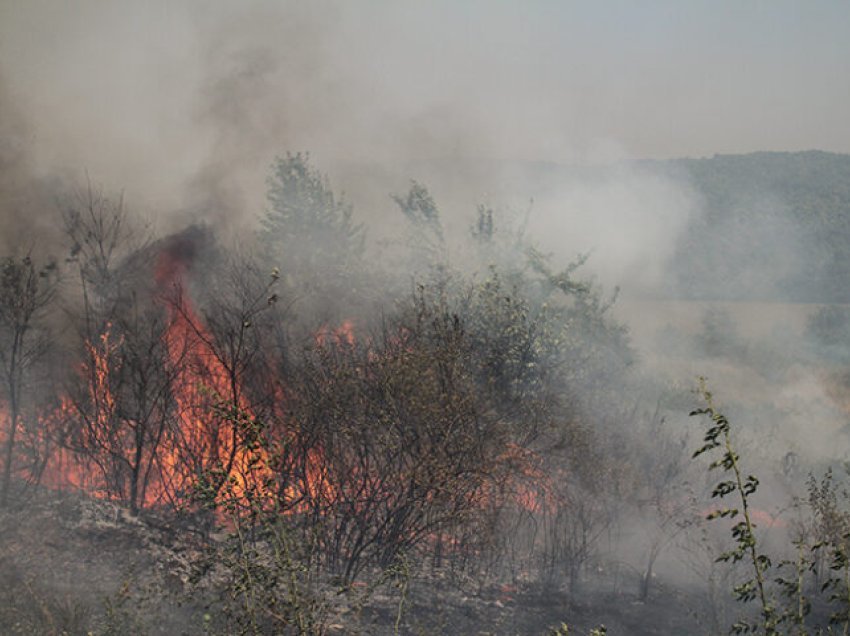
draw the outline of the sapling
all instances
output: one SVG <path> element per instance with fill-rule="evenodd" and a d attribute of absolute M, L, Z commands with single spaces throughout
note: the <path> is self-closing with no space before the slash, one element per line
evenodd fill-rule
<path fill-rule="evenodd" d="M 712 394 L 708 389 L 704 378 L 700 378 L 698 391 L 706 406 L 692 411 L 691 416 L 707 415 L 711 424 L 705 433 L 702 446 L 692 454 L 694 458 L 707 453 L 718 457 L 709 464 L 709 470 L 721 469 L 727 478 L 717 483 L 712 492 L 712 498 L 723 499 L 737 494 L 740 507 L 720 507 L 707 514 L 707 520 L 726 518 L 736 521 L 731 531 L 736 547 L 718 556 L 718 561 L 735 563 L 746 560 L 751 565 L 753 574 L 751 578 L 735 586 L 733 591 L 737 600 L 746 603 L 757 600 L 760 606 L 761 623 L 752 623 L 744 619 L 737 621 L 731 628 L 732 633 L 756 633 L 760 631 L 769 636 L 778 635 L 777 626 L 779 618 L 775 604 L 767 591 L 767 574 L 771 567 L 771 560 L 767 555 L 760 553 L 751 511 L 751 499 L 758 489 L 759 481 L 754 475 L 745 475 L 740 464 L 740 458 L 732 443 L 730 421 L 714 406 Z"/>

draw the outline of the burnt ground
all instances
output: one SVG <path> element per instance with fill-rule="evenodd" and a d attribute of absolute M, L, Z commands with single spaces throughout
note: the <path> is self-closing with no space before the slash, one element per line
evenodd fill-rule
<path fill-rule="evenodd" d="M 125 510 L 109 502 L 45 493 L 31 493 L 0 513 L 0 634 L 169 634 L 204 634 L 212 610 L 205 607 L 191 581 L 193 561 L 201 558 L 199 534 L 154 516 L 132 517 Z M 563 591 L 532 584 L 481 586 L 470 581 L 465 584 L 441 576 L 433 575 L 413 580 L 404 596 L 400 634 L 543 635 L 552 626 L 569 623 L 571 634 L 586 634 L 591 628 L 604 623 L 610 635 L 658 635 L 707 633 L 698 620 L 701 597 L 657 583 L 646 604 L 636 601 L 637 582 L 622 577 L 615 582 L 601 575 L 586 582 L 584 592 L 572 601 Z M 327 622 L 330 634 L 393 634 L 399 607 L 399 591 L 391 586 L 375 593 L 364 607 L 355 610 L 341 602 Z"/>
<path fill-rule="evenodd" d="M 105 501 L 89 500 L 77 496 L 31 493 L 0 512 L 0 634 L 119 634 L 123 633 L 176 634 L 191 620 L 189 609 L 178 604 L 174 593 L 185 587 L 188 560 L 191 554 L 188 545 L 164 526 L 134 518 L 121 508 Z"/>
<path fill-rule="evenodd" d="M 652 636 L 702 633 L 693 613 L 687 609 L 695 600 L 673 590 L 660 586 L 646 604 L 637 601 L 634 594 L 601 590 L 585 593 L 581 599 L 571 602 L 565 593 L 542 593 L 536 589 L 520 590 L 508 599 L 493 592 L 473 597 L 445 592 L 435 589 L 417 591 L 407 611 L 403 622 L 407 634 L 466 634 L 479 636 L 544 635 L 551 628 L 564 623 L 569 625 L 571 634 L 585 635 L 593 628 L 604 624 L 608 634 L 639 635 Z"/>

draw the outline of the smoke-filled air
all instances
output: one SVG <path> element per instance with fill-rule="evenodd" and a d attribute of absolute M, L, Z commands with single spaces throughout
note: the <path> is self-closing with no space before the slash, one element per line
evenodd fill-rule
<path fill-rule="evenodd" d="M 747 634 L 811 636 L 850 633 L 850 58 L 850 5 L 836 1 L 715 2 L 291 1 L 0 1 L 0 634 L 45 636 L 300 635 L 641 636 Z"/>

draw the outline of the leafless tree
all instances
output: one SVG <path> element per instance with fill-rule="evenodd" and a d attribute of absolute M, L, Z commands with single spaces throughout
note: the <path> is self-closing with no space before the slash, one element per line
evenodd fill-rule
<path fill-rule="evenodd" d="M 203 284 L 193 286 L 182 280 L 174 280 L 163 296 L 168 308 L 171 325 L 170 348 L 179 351 L 180 361 L 174 383 L 181 418 L 191 420 L 190 425 L 177 426 L 176 451 L 187 468 L 186 477 L 190 480 L 204 474 L 209 486 L 218 492 L 229 478 L 235 478 L 245 484 L 258 478 L 244 461 L 242 419 L 234 414 L 244 412 L 255 418 L 268 418 L 278 384 L 271 370 L 276 353 L 271 339 L 276 320 L 286 311 L 276 312 L 277 306 L 287 304 L 280 299 L 276 288 L 279 275 L 276 271 L 264 272 L 248 258 L 217 255 L 204 264 L 207 271 L 195 272 L 195 279 Z"/>
<path fill-rule="evenodd" d="M 3 391 L 8 402 L 7 424 L 4 432 L 5 440 L 3 473 L 0 488 L 0 505 L 4 506 L 8 504 L 16 441 L 23 405 L 24 391 L 34 365 L 45 352 L 47 344 L 47 334 L 40 321 L 44 312 L 55 298 L 57 286 L 56 265 L 50 262 L 43 268 L 37 267 L 30 255 L 18 259 L 9 257 L 0 261 L 0 372 L 3 382 Z"/>
<path fill-rule="evenodd" d="M 75 417 L 64 443 L 76 453 L 84 470 L 100 472 L 106 493 L 126 501 L 135 513 L 149 497 L 151 480 L 157 482 L 156 499 L 161 499 L 166 489 L 159 451 L 168 440 L 173 428 L 173 400 L 171 389 L 180 355 L 169 349 L 166 311 L 157 301 L 154 271 L 155 257 L 150 236 L 141 222 L 127 211 L 121 198 L 111 199 L 89 186 L 64 214 L 66 233 L 71 244 L 69 261 L 77 264 L 82 301 L 80 328 L 83 374 L 71 379 Z"/>

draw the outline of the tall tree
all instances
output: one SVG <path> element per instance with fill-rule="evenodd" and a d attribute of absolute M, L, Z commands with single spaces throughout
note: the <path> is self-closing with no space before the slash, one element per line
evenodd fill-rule
<path fill-rule="evenodd" d="M 125 207 L 121 198 L 111 198 L 89 187 L 64 214 L 65 231 L 70 244 L 71 261 L 77 264 L 82 302 L 80 309 L 80 334 L 83 345 L 82 374 L 72 379 L 76 385 L 71 394 L 75 409 L 74 420 L 66 443 L 77 455 L 78 461 L 96 467 L 102 480 L 101 486 L 108 494 L 121 498 L 135 512 L 148 501 L 161 500 L 166 486 L 158 472 L 161 450 L 174 426 L 172 384 L 181 356 L 168 348 L 169 325 L 164 307 L 156 299 L 155 256 L 150 234 Z"/>
<path fill-rule="evenodd" d="M 353 221 L 353 207 L 341 197 L 334 194 L 326 177 L 311 165 L 309 154 L 295 153 L 280 157 L 274 162 L 268 182 L 268 208 L 261 221 L 260 239 L 265 244 L 271 264 L 280 268 L 282 283 L 299 298 L 309 297 L 327 313 L 328 306 L 321 299 L 333 299 L 336 307 L 340 296 L 349 297 L 357 286 L 358 274 L 361 270 L 364 241 L 363 227 Z"/>

